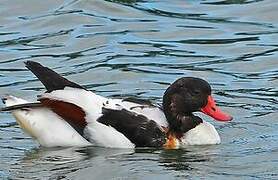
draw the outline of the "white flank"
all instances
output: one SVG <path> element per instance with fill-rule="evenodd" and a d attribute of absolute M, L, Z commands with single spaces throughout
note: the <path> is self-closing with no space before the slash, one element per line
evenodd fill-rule
<path fill-rule="evenodd" d="M 42 146 L 48 147 L 67 146 L 86 146 L 91 144 L 86 140 L 73 129 L 68 123 L 63 120 L 53 112 L 45 108 L 27 108 L 29 109 L 17 110 L 12 111 L 12 113 L 16 119 L 16 120 L 23 130 L 30 135 L 39 142 Z M 6 96 L 7 100 L 5 102 L 7 107 L 8 106 L 27 103 L 25 100 L 11 96 Z"/>
<path fill-rule="evenodd" d="M 89 124 L 85 132 L 89 134 L 90 142 L 91 142 L 96 146 L 106 147 L 113 148 L 134 148 L 135 146 L 129 139 L 112 127 L 111 126 L 107 126 L 98 122 L 93 122 Z"/>

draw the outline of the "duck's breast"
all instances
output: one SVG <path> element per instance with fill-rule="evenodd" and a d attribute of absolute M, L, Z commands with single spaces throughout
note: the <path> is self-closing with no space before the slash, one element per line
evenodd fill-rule
<path fill-rule="evenodd" d="M 204 121 L 201 123 L 199 125 L 185 133 L 182 137 L 181 140 L 181 144 L 182 146 L 191 145 L 203 145 L 216 144 L 220 144 L 221 140 L 219 135 L 214 126 L 208 122 Z"/>

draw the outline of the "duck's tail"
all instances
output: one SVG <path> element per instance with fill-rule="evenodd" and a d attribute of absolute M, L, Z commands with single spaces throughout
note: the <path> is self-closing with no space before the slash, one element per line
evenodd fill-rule
<path fill-rule="evenodd" d="M 69 87 L 85 89 L 85 88 L 75 83 L 68 80 L 49 68 L 41 65 L 42 64 L 32 61 L 26 61 L 25 64 L 28 69 L 40 80 L 47 90 L 47 92 L 51 92 L 55 90 L 60 90 L 66 88 L 64 87 Z"/>
<path fill-rule="evenodd" d="M 24 109 L 33 108 L 42 107 L 42 104 L 39 102 L 29 102 L 17 97 L 9 95 L 5 95 L 7 96 L 3 96 L 1 99 L 3 103 L 7 107 L 4 107 L 0 108 L 0 112 L 9 111 L 17 110 L 20 109 Z"/>

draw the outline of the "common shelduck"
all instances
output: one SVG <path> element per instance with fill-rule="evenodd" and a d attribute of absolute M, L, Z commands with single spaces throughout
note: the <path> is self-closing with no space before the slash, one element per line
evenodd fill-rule
<path fill-rule="evenodd" d="M 210 116 L 219 121 L 228 121 L 233 120 L 231 116 L 221 111 L 216 105 L 211 93 L 211 86 L 204 80 L 193 77 L 182 77 L 170 85 L 164 93 L 162 107 L 160 107 L 149 102 L 131 98 L 119 99 L 107 98 L 96 94 L 73 82 L 69 81 L 52 70 L 36 62 L 30 61 L 25 62 L 27 68 L 34 73 L 47 89 L 47 91 L 39 97 L 37 102 L 29 102 L 20 98 L 8 95 L 2 98 L 3 102 L 6 106 L 1 109 L 1 111 L 11 111 L 21 128 L 39 142 L 39 144 L 46 147 L 65 146 L 98 146 L 116 148 L 153 147 L 176 148 L 188 145 L 219 144 L 221 139 L 214 126 L 193 114 L 193 112 L 200 111 Z"/>

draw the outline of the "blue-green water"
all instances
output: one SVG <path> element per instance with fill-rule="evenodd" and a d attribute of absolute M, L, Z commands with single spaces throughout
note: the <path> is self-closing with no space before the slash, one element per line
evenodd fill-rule
<path fill-rule="evenodd" d="M 182 76 L 196 76 L 208 80 L 213 87 L 215 99 L 222 108 L 234 116 L 234 120 L 229 123 L 217 123 L 206 117 L 202 117 L 214 124 L 222 139 L 222 144 L 213 146 L 196 146 L 178 150 L 144 149 L 127 150 L 90 147 L 86 148 L 51 149 L 42 148 L 23 132 L 9 113 L 0 113 L 0 179 L 11 179 L 172 179 L 278 179 L 278 106 L 278 0 L 154 0 L 150 1 L 122 0 L 109 1 L 97 0 L 49 1 L 25 0 L 1 0 L 0 5 L 0 96 L 7 93 L 32 99 L 44 91 L 43 87 L 31 73 L 24 67 L 23 62 L 27 60 L 37 61 L 54 69 L 68 78 L 85 86 L 104 96 L 134 96 L 161 102 L 163 93 L 169 83 Z"/>

